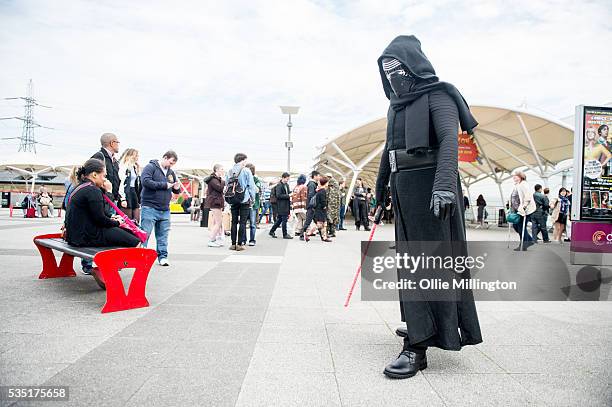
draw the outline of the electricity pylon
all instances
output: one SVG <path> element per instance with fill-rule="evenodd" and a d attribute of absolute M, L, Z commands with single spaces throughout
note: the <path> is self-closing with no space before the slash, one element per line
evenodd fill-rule
<path fill-rule="evenodd" d="M 25 111 L 23 117 L 0 117 L 0 120 L 6 120 L 15 119 L 23 121 L 22 133 L 21 137 L 15 137 L 3 138 L 3 140 L 14 139 L 20 139 L 20 143 L 18 151 L 27 151 L 36 153 L 36 144 L 49 145 L 35 141 L 34 128 L 42 128 L 51 129 L 53 128 L 42 126 L 35 121 L 33 111 L 35 106 L 46 108 L 50 108 L 52 107 L 39 104 L 33 96 L 33 84 L 30 78 L 27 89 L 27 97 L 15 97 L 3 98 L 6 100 L 14 100 L 21 99 L 25 101 Z"/>

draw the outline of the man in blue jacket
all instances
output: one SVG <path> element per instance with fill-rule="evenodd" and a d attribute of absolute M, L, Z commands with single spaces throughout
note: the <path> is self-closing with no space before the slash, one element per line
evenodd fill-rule
<path fill-rule="evenodd" d="M 144 168 L 141 175 L 142 187 L 141 206 L 141 227 L 146 231 L 149 239 L 154 228 L 157 245 L 158 262 L 162 266 L 170 266 L 167 259 L 168 255 L 167 247 L 168 245 L 168 236 L 170 228 L 170 211 L 169 204 L 173 193 L 177 194 L 181 192 L 180 183 L 176 175 L 171 168 L 177 161 L 177 154 L 173 151 L 167 151 L 163 156 L 161 160 L 151 160 Z M 146 247 L 148 243 L 148 238 L 144 245 Z"/>
<path fill-rule="evenodd" d="M 255 201 L 256 193 L 256 188 L 252 172 L 244 169 L 247 157 L 244 153 L 237 153 L 234 158 L 235 165 L 232 168 L 226 175 L 226 185 L 228 185 L 230 178 L 237 176 L 239 185 L 244 191 L 244 196 L 241 203 L 231 205 L 231 213 L 232 217 L 231 228 L 231 243 L 230 250 L 241 251 L 245 249 L 245 245 L 239 243 L 246 242 L 246 223 L 250 213 L 250 209 Z"/>

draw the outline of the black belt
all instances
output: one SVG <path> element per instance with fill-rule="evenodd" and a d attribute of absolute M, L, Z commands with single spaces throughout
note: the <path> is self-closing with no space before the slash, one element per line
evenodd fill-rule
<path fill-rule="evenodd" d="M 438 148 L 432 148 L 430 149 L 419 149 L 408 152 L 405 150 L 389 150 L 389 159 L 391 170 L 393 173 L 405 170 L 437 166 Z"/>

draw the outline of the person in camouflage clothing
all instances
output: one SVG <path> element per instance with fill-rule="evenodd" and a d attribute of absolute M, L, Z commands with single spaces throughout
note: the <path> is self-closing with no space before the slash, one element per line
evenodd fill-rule
<path fill-rule="evenodd" d="M 339 222 L 340 200 L 341 202 L 340 190 L 338 182 L 333 178 L 332 174 L 325 174 L 329 179 L 329 187 L 327 193 L 327 209 L 327 216 L 328 236 L 335 237 L 336 228 Z"/>

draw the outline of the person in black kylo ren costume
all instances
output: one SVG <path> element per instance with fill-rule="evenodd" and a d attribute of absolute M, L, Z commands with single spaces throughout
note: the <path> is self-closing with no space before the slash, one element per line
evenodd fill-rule
<path fill-rule="evenodd" d="M 383 202 L 389 184 L 395 217 L 395 239 L 400 242 L 437 241 L 460 242 L 465 246 L 465 233 L 463 201 L 458 172 L 458 124 L 470 135 L 477 124 L 460 92 L 452 85 L 438 80 L 433 67 L 422 51 L 420 41 L 415 36 L 399 36 L 392 41 L 378 60 L 384 91 L 389 101 L 386 145 L 382 157 L 376 187 L 377 202 Z M 384 373 L 391 378 L 409 378 L 427 367 L 426 349 L 431 346 L 447 350 L 459 350 L 465 345 L 472 345 L 483 342 L 472 292 L 468 289 L 456 289 L 455 301 L 415 301 L 407 299 L 409 294 L 400 290 L 400 310 L 407 329 L 398 328 L 397 334 L 404 337 L 404 347 L 397 359 L 385 367 Z"/>

